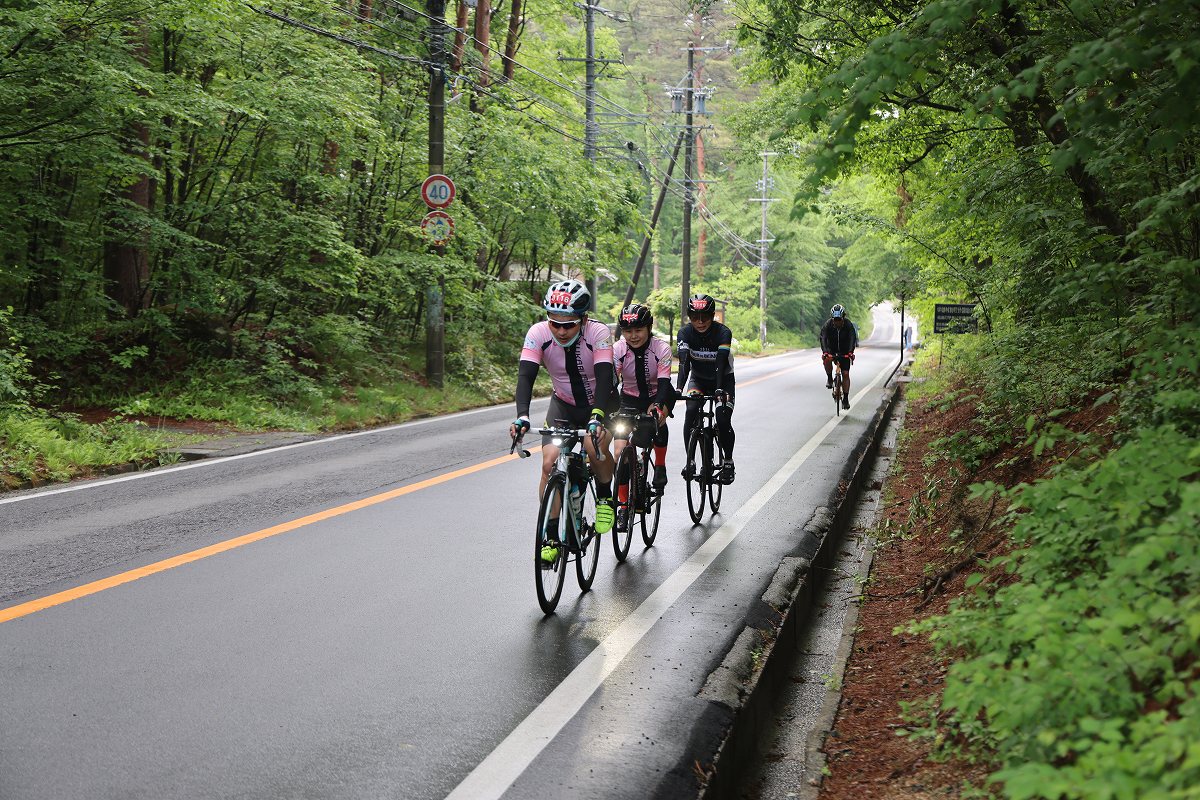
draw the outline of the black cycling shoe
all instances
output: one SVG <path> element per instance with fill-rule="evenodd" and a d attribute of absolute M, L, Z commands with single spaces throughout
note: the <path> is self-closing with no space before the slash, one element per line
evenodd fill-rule
<path fill-rule="evenodd" d="M 695 466 L 689 462 L 680 473 L 684 480 L 693 480 L 696 476 Z"/>
<path fill-rule="evenodd" d="M 627 530 L 628 514 L 628 507 L 624 505 L 617 509 L 615 524 L 615 530 L 618 532 L 623 532 Z"/>
<path fill-rule="evenodd" d="M 726 485 L 733 484 L 735 477 L 735 470 L 733 460 L 728 460 L 723 465 L 719 476 L 721 484 Z"/>
<path fill-rule="evenodd" d="M 665 466 L 655 466 L 652 483 L 653 488 L 657 490 L 663 489 L 668 484 L 668 478 Z"/>
<path fill-rule="evenodd" d="M 844 396 L 843 395 L 842 404 L 842 408 L 845 409 L 849 409 L 850 406 L 848 401 L 848 397 Z"/>
<path fill-rule="evenodd" d="M 827 383 L 826 387 L 827 389 L 831 389 L 833 388 L 833 384 L 832 379 L 827 379 Z"/>

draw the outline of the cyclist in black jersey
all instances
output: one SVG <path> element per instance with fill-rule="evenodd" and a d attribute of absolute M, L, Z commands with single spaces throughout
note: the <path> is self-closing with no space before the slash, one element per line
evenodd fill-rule
<path fill-rule="evenodd" d="M 732 483 L 735 476 L 733 457 L 735 437 L 731 422 L 735 399 L 735 382 L 731 352 L 732 332 L 726 325 L 715 321 L 715 301 L 710 295 L 696 294 L 689 299 L 687 310 L 689 322 L 680 329 L 678 336 L 678 351 L 679 365 L 676 389 L 682 393 L 686 384 L 688 397 L 684 433 L 685 441 L 698 420 L 703 401 L 698 398 L 704 395 L 715 395 L 717 399 L 716 416 L 719 443 L 726 457 L 720 478 L 723 485 Z"/>
<path fill-rule="evenodd" d="M 847 316 L 845 308 L 840 304 L 835 304 L 830 311 L 830 317 L 822 327 L 820 333 L 823 366 L 827 375 L 827 389 L 833 389 L 832 371 L 834 358 L 838 360 L 843 372 L 843 386 L 842 409 L 849 409 L 848 399 L 850 384 L 850 367 L 854 359 L 854 351 L 858 342 L 857 329 Z"/>

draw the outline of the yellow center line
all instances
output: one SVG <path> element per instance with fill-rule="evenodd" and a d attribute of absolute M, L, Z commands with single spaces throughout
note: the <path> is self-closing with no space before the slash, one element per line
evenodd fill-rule
<path fill-rule="evenodd" d="M 468 467 L 446 473 L 389 491 L 224 541 L 76 587 L 0 610 L 0 624 L 121 585 L 312 524 L 396 498 L 517 459 L 517 454 L 500 457 Z M 538 451 L 541 447 L 531 447 L 530 452 Z"/>
<path fill-rule="evenodd" d="M 179 555 L 70 589 L 0 610 L 0 624 L 190 563 L 309 525 L 399 497 L 495 466 L 519 458 L 515 454 L 500 457 L 468 467 L 446 473 L 393 490 L 336 507 Z M 793 371 L 803 365 L 795 365 L 746 382 L 744 387 Z M 531 447 L 530 452 L 537 452 L 541 447 Z"/>
<path fill-rule="evenodd" d="M 795 370 L 804 365 L 802 364 L 797 364 L 757 378 L 738 384 L 738 388 L 743 388 L 778 376 Z"/>

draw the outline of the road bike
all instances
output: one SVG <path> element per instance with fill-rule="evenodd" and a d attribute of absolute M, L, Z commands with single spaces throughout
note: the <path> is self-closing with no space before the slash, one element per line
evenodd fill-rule
<path fill-rule="evenodd" d="M 688 435 L 686 445 L 686 463 L 683 476 L 686 480 L 689 514 L 694 524 L 699 524 L 704 514 L 706 495 L 709 508 L 714 515 L 719 511 L 724 485 L 721 479 L 726 457 L 719 443 L 715 415 L 716 395 L 705 395 L 701 397 L 687 397 L 688 400 L 702 399 L 704 403 L 699 413 L 696 426 Z"/>
<path fill-rule="evenodd" d="M 658 529 L 662 492 L 653 488 L 648 479 L 652 472 L 653 441 L 658 427 L 658 421 L 654 415 L 623 407 L 611 417 L 614 438 L 628 440 L 617 462 L 616 471 L 618 486 L 618 518 L 625 517 L 624 531 L 614 531 L 613 542 L 617 560 L 622 563 L 628 555 L 636 515 L 644 544 L 648 547 L 653 544 Z M 625 502 L 619 501 L 621 485 L 625 487 Z M 619 513 L 623 507 L 625 514 Z"/>
<path fill-rule="evenodd" d="M 539 508 L 534 550 L 535 583 L 539 604 L 545 614 L 552 614 L 560 598 L 568 562 L 574 561 L 581 593 L 590 591 L 596 573 L 600 546 L 595 528 L 597 497 L 593 477 L 581 444 L 591 434 L 586 430 L 547 426 L 537 430 L 538 434 L 551 437 L 552 443 L 560 448 L 554 467 L 547 480 Z M 514 440 L 513 447 L 523 459 L 531 454 L 520 447 L 521 438 Z M 599 457 L 602 461 L 605 455 L 600 451 Z M 557 525 L 548 524 L 557 519 Z"/>
<path fill-rule="evenodd" d="M 838 417 L 842 408 L 842 400 L 844 380 L 843 371 L 840 358 L 835 356 L 833 359 L 833 385 L 832 394 L 835 406 L 835 413 Z"/>

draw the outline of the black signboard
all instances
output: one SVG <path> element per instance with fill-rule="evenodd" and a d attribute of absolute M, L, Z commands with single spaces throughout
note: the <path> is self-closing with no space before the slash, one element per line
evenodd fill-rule
<path fill-rule="evenodd" d="M 934 333 L 956 333 L 977 332 L 977 326 L 978 322 L 974 315 L 975 304 L 935 304 Z"/>

